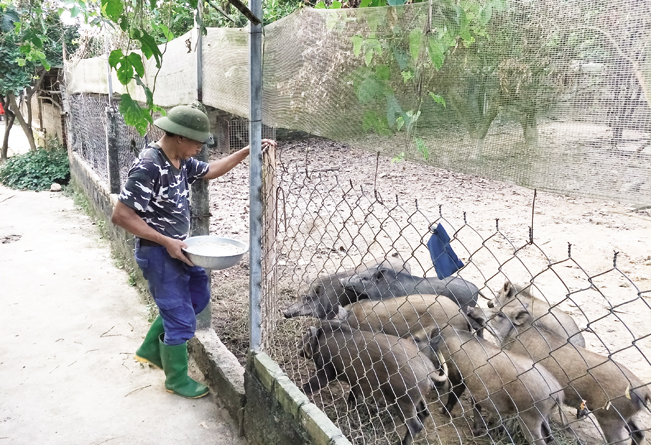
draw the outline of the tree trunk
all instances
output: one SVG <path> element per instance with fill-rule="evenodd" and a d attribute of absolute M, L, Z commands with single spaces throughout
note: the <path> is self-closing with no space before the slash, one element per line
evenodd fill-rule
<path fill-rule="evenodd" d="M 36 151 L 36 147 L 31 127 L 28 126 L 23 117 L 17 104 L 15 96 L 12 92 L 7 95 L 12 112 L 14 112 L 15 116 L 24 132 L 28 140 L 30 147 L 30 151 Z"/>
<path fill-rule="evenodd" d="M 527 110 L 523 111 L 523 115 L 521 119 L 521 125 L 523 129 L 523 133 L 526 145 L 531 146 L 536 146 L 538 143 L 538 134 L 536 116 L 536 112 L 532 108 Z"/>
<path fill-rule="evenodd" d="M 461 97 L 457 92 L 450 92 L 448 95 L 448 102 L 467 131 L 472 139 L 477 140 L 484 140 L 491 125 L 499 113 L 501 106 L 501 102 L 498 97 L 488 98 L 489 104 L 488 109 L 484 111 L 483 98 L 480 102 L 476 97 L 471 100 Z M 474 109 L 474 104 L 481 105 L 481 108 Z"/>
<path fill-rule="evenodd" d="M 27 125 L 31 130 L 33 127 L 33 120 L 32 99 L 33 95 L 39 90 L 44 78 L 46 71 L 41 70 L 37 72 L 38 77 L 35 82 L 33 86 L 27 88 L 26 90 L 25 103 L 27 111 Z"/>
<path fill-rule="evenodd" d="M 1 163 L 7 160 L 9 139 L 10 132 L 14 122 L 15 118 L 14 114 L 10 110 L 5 110 L 5 130 L 2 147 L 0 154 L 0 163 Z"/>

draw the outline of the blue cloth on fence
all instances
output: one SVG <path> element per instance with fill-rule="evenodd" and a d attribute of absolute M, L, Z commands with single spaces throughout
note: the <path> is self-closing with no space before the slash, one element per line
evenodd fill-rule
<path fill-rule="evenodd" d="M 439 223 L 430 238 L 427 244 L 438 278 L 443 279 L 451 275 L 464 266 L 463 262 L 459 260 L 456 254 L 450 246 L 450 239 L 443 226 Z"/>

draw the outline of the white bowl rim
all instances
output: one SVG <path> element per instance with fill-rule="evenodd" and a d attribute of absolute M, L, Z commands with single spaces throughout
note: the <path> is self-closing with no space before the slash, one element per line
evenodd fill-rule
<path fill-rule="evenodd" d="M 183 251 L 191 255 L 204 258 L 229 258 L 233 257 L 242 256 L 248 252 L 249 248 L 248 244 L 236 239 L 222 236 L 210 235 L 199 235 L 186 238 L 184 242 L 191 240 L 203 240 L 208 239 L 212 241 L 216 241 L 225 242 L 228 244 L 234 245 L 243 249 L 242 251 L 231 255 L 213 256 L 209 256 L 198 254 L 187 249 L 193 247 L 189 244 L 187 248 L 182 248 Z"/>

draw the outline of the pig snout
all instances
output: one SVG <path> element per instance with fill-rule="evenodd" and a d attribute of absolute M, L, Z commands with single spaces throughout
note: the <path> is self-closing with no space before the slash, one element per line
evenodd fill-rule
<path fill-rule="evenodd" d="M 313 302 L 307 302 L 302 299 L 298 302 L 293 304 L 286 309 L 283 313 L 285 318 L 291 318 L 301 316 L 307 316 L 315 314 L 315 306 Z"/>

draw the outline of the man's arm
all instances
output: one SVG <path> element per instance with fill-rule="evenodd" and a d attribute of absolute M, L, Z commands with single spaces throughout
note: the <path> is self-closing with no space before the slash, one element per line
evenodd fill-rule
<path fill-rule="evenodd" d="M 202 178 L 210 180 L 217 178 L 223 175 L 231 170 L 246 158 L 249 155 L 250 149 L 248 145 L 240 150 L 224 158 L 210 162 L 209 172 Z M 262 139 L 262 147 L 263 151 L 269 146 L 276 146 L 276 142 L 269 139 Z"/>
<path fill-rule="evenodd" d="M 158 243 L 166 248 L 171 257 L 175 258 L 184 262 L 193 267 L 193 263 L 186 257 L 181 249 L 188 246 L 181 240 L 174 239 L 163 235 L 159 233 L 148 225 L 135 211 L 123 203 L 118 201 L 112 213 L 111 222 L 138 237 L 143 238 Z"/>

